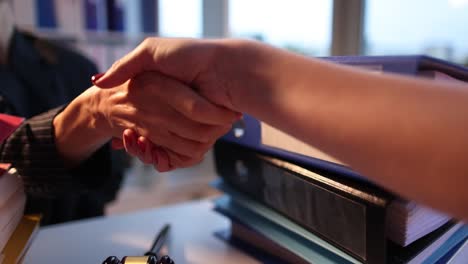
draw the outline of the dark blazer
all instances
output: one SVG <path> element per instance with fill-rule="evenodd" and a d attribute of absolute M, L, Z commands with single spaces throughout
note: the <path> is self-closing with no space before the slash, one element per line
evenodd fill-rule
<path fill-rule="evenodd" d="M 67 103 L 91 86 L 90 77 L 97 72 L 95 65 L 86 58 L 71 50 L 51 43 L 26 33 L 15 31 L 9 51 L 8 65 L 0 65 L 0 111 L 28 118 L 26 122 L 3 143 L 0 152 L 0 161 L 13 163 L 23 179 L 28 197 L 27 212 L 39 212 L 43 214 L 43 224 L 49 224 L 95 216 L 103 214 L 105 204 L 114 199 L 121 181 L 122 169 L 112 169 L 110 149 L 106 146 L 96 152 L 93 156 L 78 167 L 72 169 L 66 168 L 56 149 L 52 121 Z"/>

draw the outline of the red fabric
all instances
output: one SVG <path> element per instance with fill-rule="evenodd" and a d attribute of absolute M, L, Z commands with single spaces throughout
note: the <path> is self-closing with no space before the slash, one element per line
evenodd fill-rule
<path fill-rule="evenodd" d="M 0 114 L 0 142 L 3 142 L 12 133 L 19 127 L 24 120 L 24 118 L 11 115 L 4 114 Z"/>

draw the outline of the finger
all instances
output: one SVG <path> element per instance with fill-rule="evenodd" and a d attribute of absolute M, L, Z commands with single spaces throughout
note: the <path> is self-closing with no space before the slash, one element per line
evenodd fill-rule
<path fill-rule="evenodd" d="M 150 141 L 146 138 L 140 136 L 138 140 L 146 145 L 146 149 L 145 156 L 142 161 L 147 164 L 152 164 L 157 170 L 161 172 L 165 172 L 170 170 L 178 165 L 173 165 L 170 157 L 177 157 L 178 155 L 171 151 L 155 145 Z M 172 158 L 172 161 L 176 159 Z M 178 164 L 182 164 L 180 161 Z M 187 162 L 183 164 L 188 164 Z"/>
<path fill-rule="evenodd" d="M 107 70 L 103 76 L 95 80 L 94 84 L 101 88 L 111 88 L 119 85 L 145 71 L 153 70 L 157 70 L 158 62 L 154 53 L 153 50 L 157 50 L 156 48 L 159 42 L 157 38 L 148 38 L 132 51 L 114 63 L 109 70 Z"/>
<path fill-rule="evenodd" d="M 153 164 L 153 160 L 152 153 L 153 144 L 146 138 L 142 136 L 138 137 L 138 144 L 140 148 L 142 154 L 140 158 L 143 163 L 148 164 Z"/>
<path fill-rule="evenodd" d="M 112 138 L 111 143 L 112 150 L 113 149 L 117 150 L 122 149 L 124 148 L 124 144 L 122 139 L 118 138 Z"/>
<path fill-rule="evenodd" d="M 165 149 L 167 154 L 169 158 L 169 165 L 174 168 L 184 168 L 191 167 L 201 162 L 204 158 L 204 152 L 202 155 L 198 156 L 193 156 L 189 157 L 182 155 L 179 154 L 169 149 Z"/>
<path fill-rule="evenodd" d="M 169 158 L 167 153 L 165 149 L 161 147 L 156 147 L 153 152 L 154 164 L 156 164 L 155 167 L 159 172 L 168 172 L 171 167 L 169 164 Z"/>
<path fill-rule="evenodd" d="M 162 128 L 155 126 L 156 127 L 141 128 L 135 127 L 135 132 L 139 135 L 144 136 L 152 142 L 157 142 L 158 145 L 168 149 L 170 149 L 179 154 L 186 156 L 198 156 L 204 154 L 204 152 L 211 143 L 204 143 L 191 140 L 183 138 L 177 135 Z M 136 150 L 139 151 L 138 145 Z M 136 155 L 138 153 L 130 153 Z M 135 143 L 136 145 L 136 138 Z"/>
<path fill-rule="evenodd" d="M 160 142 L 159 146 L 160 145 L 167 149 L 172 151 L 180 155 L 188 157 L 201 156 L 208 150 L 212 143 L 203 143 L 190 140 L 182 138 L 170 132 L 163 140 L 154 140 L 148 137 L 153 142 Z"/>
<path fill-rule="evenodd" d="M 239 114 L 226 108 L 214 104 L 207 100 L 185 84 L 176 80 L 155 72 L 150 72 L 138 76 L 130 84 L 129 89 L 144 89 L 146 94 L 154 94 L 160 98 L 163 102 L 167 102 L 172 108 L 189 119 L 205 124 L 214 125 L 220 125 L 231 124 L 239 118 Z M 141 84 L 144 87 L 134 87 Z"/>
<path fill-rule="evenodd" d="M 123 133 L 123 139 L 124 147 L 127 153 L 134 156 L 138 156 L 138 149 L 136 141 L 136 132 L 135 132 L 131 129 L 125 129 Z"/>
<path fill-rule="evenodd" d="M 145 116 L 147 120 L 139 122 L 141 126 L 146 128 L 151 133 L 157 133 L 157 130 L 169 132 L 184 139 L 202 143 L 209 143 L 214 141 L 225 134 L 230 130 L 232 126 L 231 124 L 225 125 L 206 125 L 189 119 L 173 109 L 168 109 L 164 107 L 153 106 L 153 108 L 157 109 L 157 114 L 152 114 L 148 111 L 140 110 L 140 116 Z"/>

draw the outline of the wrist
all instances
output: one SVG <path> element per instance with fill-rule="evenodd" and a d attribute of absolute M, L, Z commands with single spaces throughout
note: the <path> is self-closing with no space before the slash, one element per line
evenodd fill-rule
<path fill-rule="evenodd" d="M 257 111 L 254 108 L 260 103 L 267 100 L 271 96 L 273 85 L 275 85 L 275 78 L 279 78 L 278 74 L 274 75 L 273 62 L 274 48 L 256 41 L 244 40 L 220 40 L 222 47 L 220 54 L 220 60 L 218 60 L 221 65 L 217 68 L 227 68 L 226 74 L 228 81 L 226 92 L 231 100 L 234 110 L 248 113 Z"/>
<path fill-rule="evenodd" d="M 113 136 L 112 129 L 107 117 L 108 115 L 106 111 L 107 107 L 106 100 L 110 97 L 110 93 L 112 89 L 102 89 L 95 86 L 92 86 L 83 93 L 78 97 L 80 106 L 84 109 L 84 113 L 86 117 L 86 121 L 85 123 L 88 129 L 94 133 L 97 138 L 105 139 L 109 139 Z"/>
<path fill-rule="evenodd" d="M 94 152 L 110 140 L 111 136 L 109 131 L 100 119 L 97 102 L 99 101 L 99 95 L 94 92 L 91 88 L 83 93 L 72 101 L 63 111 L 54 118 L 53 123 L 56 143 L 58 151 L 62 156 L 68 165 L 72 166 L 91 156 Z"/>

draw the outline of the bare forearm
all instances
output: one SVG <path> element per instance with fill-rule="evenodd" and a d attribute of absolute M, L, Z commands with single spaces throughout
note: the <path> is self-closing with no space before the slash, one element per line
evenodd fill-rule
<path fill-rule="evenodd" d="M 378 183 L 406 197 L 417 200 L 448 211 L 460 217 L 468 218 L 466 207 L 468 203 L 468 194 L 464 191 L 467 181 L 468 164 L 465 159 L 468 155 L 468 140 L 464 131 L 468 131 L 468 86 L 464 84 L 453 84 L 419 80 L 394 76 L 373 74 L 298 56 L 274 49 L 267 48 L 259 51 L 263 65 L 255 70 L 262 80 L 269 80 L 255 87 L 256 92 L 252 87 L 242 90 L 240 96 L 232 95 L 239 108 L 303 140 L 328 152 Z"/>
<path fill-rule="evenodd" d="M 93 88 L 91 88 L 78 97 L 73 101 L 58 115 L 54 119 L 55 140 L 59 154 L 61 154 L 68 166 L 73 166 L 78 164 L 89 157 L 98 149 L 104 145 L 110 138 L 109 133 L 105 133 L 101 128 L 103 124 L 98 124 L 99 120 L 96 109 L 96 95 Z"/>

